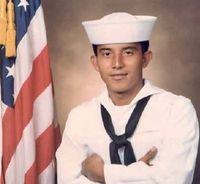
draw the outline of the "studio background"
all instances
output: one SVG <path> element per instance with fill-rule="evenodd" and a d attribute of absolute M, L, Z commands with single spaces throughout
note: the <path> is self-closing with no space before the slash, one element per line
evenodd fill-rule
<path fill-rule="evenodd" d="M 149 66 L 145 70 L 145 77 L 151 80 L 155 85 L 178 94 L 183 95 L 191 99 L 200 118 L 200 100 L 199 96 L 200 86 L 200 29 L 199 23 L 200 17 L 199 8 L 200 10 L 200 1 L 196 0 L 61 0 L 57 1 L 49 0 L 44 0 L 43 5 L 45 16 L 47 31 L 48 41 L 55 92 L 55 102 L 57 109 L 58 120 L 59 120 L 62 132 L 70 109 L 82 102 L 96 95 L 100 92 L 104 85 L 101 81 L 99 75 L 92 67 L 89 61 L 92 50 L 85 32 L 81 24 L 84 20 L 98 19 L 107 14 L 114 12 L 125 11 L 132 14 L 145 15 L 153 15 L 159 17 L 150 41 L 150 48 L 153 52 L 153 59 Z M 193 184 L 200 184 L 200 156 L 198 156 L 195 176 Z"/>

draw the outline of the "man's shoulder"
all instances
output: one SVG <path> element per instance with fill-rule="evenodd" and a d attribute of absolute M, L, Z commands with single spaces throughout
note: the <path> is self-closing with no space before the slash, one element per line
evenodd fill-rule
<path fill-rule="evenodd" d="M 149 80 L 145 80 L 145 82 L 148 90 L 149 87 L 151 93 L 153 94 L 153 98 L 155 98 L 157 102 L 162 101 L 164 103 L 166 102 L 174 104 L 175 103 L 181 102 L 184 103 L 188 103 L 192 101 L 188 98 L 182 95 L 174 93 L 174 92 L 161 88 L 155 85 L 150 81 Z"/>
<path fill-rule="evenodd" d="M 73 122 L 75 124 L 81 124 L 79 123 L 83 121 L 85 125 L 89 123 L 89 124 L 97 118 L 100 111 L 100 104 L 98 100 L 99 99 L 95 97 L 90 100 L 86 101 L 83 102 L 71 109 L 70 113 L 69 111 L 68 120 L 69 122 Z"/>
<path fill-rule="evenodd" d="M 162 90 L 162 92 L 155 95 L 154 95 L 156 99 L 156 101 L 157 101 L 163 104 L 163 105 L 167 105 L 169 107 L 179 109 L 188 107 L 186 108 L 192 108 L 192 109 L 194 108 L 192 103 L 190 99 L 189 98 L 182 95 L 176 94 L 172 92 L 164 90 Z"/>
<path fill-rule="evenodd" d="M 165 91 L 164 93 L 163 91 L 163 95 L 168 98 L 172 100 L 176 100 L 174 101 L 179 100 L 186 101 L 190 100 L 190 99 L 183 95 L 174 93 L 169 91 Z"/>
<path fill-rule="evenodd" d="M 97 129 L 95 128 L 98 127 L 100 108 L 100 106 L 97 98 L 96 98 L 91 99 L 91 100 L 83 102 L 75 107 L 71 109 L 70 113 L 69 113 L 65 128 L 67 133 L 71 135 L 76 135 L 74 136 L 80 137 L 86 134 L 91 134 L 90 132 Z"/>

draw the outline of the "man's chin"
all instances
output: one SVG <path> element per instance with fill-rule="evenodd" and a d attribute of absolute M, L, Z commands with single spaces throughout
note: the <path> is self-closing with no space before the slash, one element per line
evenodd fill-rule
<path fill-rule="evenodd" d="M 128 90 L 127 86 L 123 85 L 115 85 L 111 86 L 107 86 L 108 90 L 113 93 L 118 94 L 124 94 L 128 92 Z"/>
<path fill-rule="evenodd" d="M 112 91 L 117 94 L 125 94 L 127 91 L 128 90 L 122 89 L 113 89 Z"/>

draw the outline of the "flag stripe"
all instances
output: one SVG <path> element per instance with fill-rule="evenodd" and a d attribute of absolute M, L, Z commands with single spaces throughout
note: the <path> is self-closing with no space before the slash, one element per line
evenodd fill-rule
<path fill-rule="evenodd" d="M 35 159 L 35 139 L 33 134 L 35 133 L 31 130 L 33 130 L 34 126 L 33 122 L 31 121 L 25 128 L 23 132 L 23 135 L 15 151 L 15 153 L 12 157 L 9 165 L 6 171 L 5 178 L 6 176 L 6 183 L 24 183 L 24 175 L 29 168 L 31 166 Z M 31 147 L 29 146 L 32 145 Z"/>
<path fill-rule="evenodd" d="M 34 180 L 35 174 L 37 178 L 38 176 L 38 175 L 42 173 L 43 170 L 48 167 L 48 165 L 52 162 L 54 155 L 55 142 L 48 143 L 48 139 L 49 141 L 51 137 L 54 137 L 54 128 L 55 130 L 54 124 L 51 124 L 38 138 L 36 141 L 36 160 L 27 172 L 25 178 L 25 183 L 29 183 L 30 180 L 30 183 L 38 183 L 38 182 Z M 47 154 L 46 153 L 44 158 L 44 153 L 44 152 L 48 153 Z M 37 164 L 37 168 L 36 167 Z M 37 171 L 35 170 L 37 169 Z"/>
<path fill-rule="evenodd" d="M 25 182 L 23 183 L 28 184 L 37 184 L 37 169 L 35 161 L 34 164 L 33 164 L 25 175 Z"/>
<path fill-rule="evenodd" d="M 30 120 L 32 116 L 32 110 L 33 112 L 32 106 L 33 102 L 39 95 L 49 84 L 51 81 L 49 70 L 49 63 L 44 61 L 48 61 L 48 56 L 47 47 L 45 47 L 41 53 L 36 59 L 33 64 L 33 69 L 31 73 L 31 74 L 22 87 L 16 101 L 15 108 L 15 114 L 12 108 L 7 108 L 2 121 L 3 121 L 3 133 L 4 131 L 3 139 L 6 140 L 11 140 L 8 142 L 4 143 L 3 158 L 4 156 L 4 170 L 5 172 L 7 168 L 12 156 L 14 153 L 17 145 L 22 135 L 23 130 Z M 16 137 L 10 137 L 10 134 L 13 136 L 15 131 L 17 131 Z M 30 88 L 32 88 L 32 91 L 30 91 Z M 21 112 L 25 110 L 25 113 Z M 14 119 L 14 115 L 15 115 L 15 122 Z M 20 115 L 23 113 L 23 116 Z M 13 134 L 10 133 L 12 132 Z"/>
<path fill-rule="evenodd" d="M 39 137 L 36 141 L 36 149 L 37 157 L 36 161 L 38 162 L 38 174 L 40 174 L 51 162 L 54 156 L 54 154 L 55 142 L 51 142 L 51 144 L 47 141 L 51 139 L 51 137 L 55 137 L 55 129 L 54 124 L 51 124 L 48 129 L 45 130 Z M 46 153 L 45 158 L 43 155 L 45 151 Z"/>
<path fill-rule="evenodd" d="M 49 106 L 49 103 L 53 104 L 52 93 L 52 85 L 50 84 L 40 95 L 36 100 L 35 100 L 33 109 L 34 125 L 34 135 L 36 138 L 39 137 L 40 134 L 47 129 L 53 120 L 53 106 Z M 42 121 L 42 125 L 41 123 Z"/>
<path fill-rule="evenodd" d="M 39 183 L 51 184 L 55 184 L 56 183 L 55 180 L 56 179 L 55 172 L 55 164 L 54 160 L 48 165 L 47 169 L 46 167 L 44 171 L 43 169 L 43 172 L 39 175 L 38 180 L 39 178 Z"/>
<path fill-rule="evenodd" d="M 45 27 L 43 20 L 40 18 L 43 14 L 42 8 L 40 6 L 31 22 L 29 27 L 27 31 L 28 31 L 19 44 L 17 49 L 17 53 L 18 57 L 16 58 L 15 71 L 15 86 L 14 90 L 15 98 L 16 99 L 20 89 L 27 78 L 30 74 L 32 70 L 32 65 L 35 59 L 40 53 L 42 49 L 46 46 L 46 42 Z M 44 62 L 45 62 L 49 59 L 46 58 Z M 25 49 L 27 48 L 31 47 L 30 48 L 32 49 Z"/>
<path fill-rule="evenodd" d="M 4 113 L 4 114 L 7 108 L 7 105 L 5 104 L 3 102 L 1 103 L 1 114 L 2 114 L 1 119 L 3 116 Z M 1 120 L 2 120 L 2 119 Z M 1 121 L 2 122 L 2 121 Z"/>

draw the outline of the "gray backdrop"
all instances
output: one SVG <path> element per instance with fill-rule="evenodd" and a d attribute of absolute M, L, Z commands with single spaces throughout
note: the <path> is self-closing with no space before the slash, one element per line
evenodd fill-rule
<path fill-rule="evenodd" d="M 152 50 L 154 54 L 153 60 L 149 67 L 145 70 L 145 77 L 153 81 L 154 84 L 178 94 L 184 95 L 191 99 L 196 109 L 198 114 L 200 114 L 200 99 L 198 96 L 200 88 L 200 74 L 199 70 L 200 66 L 200 28 L 199 24 L 200 18 L 200 0 L 61 0 L 57 1 L 51 0 L 44 0 L 43 2 L 47 31 L 54 85 L 55 91 L 55 100 L 57 108 L 58 119 L 62 130 L 63 130 L 67 116 L 71 108 L 82 102 L 91 98 L 99 93 L 104 85 L 100 80 L 99 76 L 93 69 L 89 62 L 89 58 L 92 53 L 89 43 L 81 23 L 84 20 L 97 19 L 112 12 L 121 11 L 125 11 L 132 14 L 149 15 L 157 16 L 158 20 L 150 42 Z M 200 156 L 198 156 L 194 184 L 200 184 Z"/>

